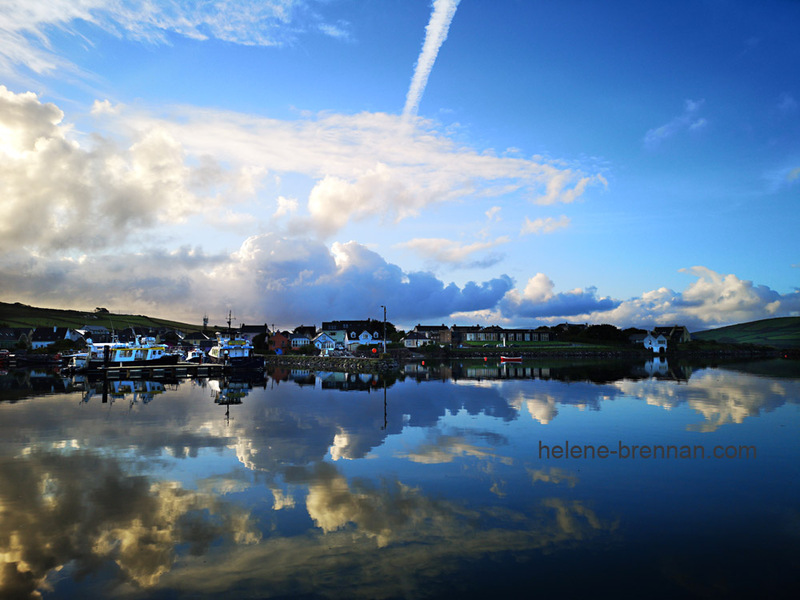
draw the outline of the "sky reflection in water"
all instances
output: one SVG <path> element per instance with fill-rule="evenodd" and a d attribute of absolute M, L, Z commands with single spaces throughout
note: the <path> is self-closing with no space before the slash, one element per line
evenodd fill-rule
<path fill-rule="evenodd" d="M 484 597 L 488 594 L 558 596 L 607 592 L 622 597 L 777 595 L 798 591 L 797 551 L 800 534 L 798 447 L 800 379 L 773 375 L 782 363 L 694 369 L 655 365 L 533 366 L 507 368 L 479 363 L 433 368 L 412 364 L 402 376 L 387 382 L 371 376 L 277 371 L 257 382 L 114 383 L 107 389 L 15 372 L 4 377 L 0 401 L 0 597 L 9 598 L 121 597 L 281 597 L 307 594 L 317 597 Z M 567 445 L 615 450 L 661 446 L 747 449 L 755 458 L 555 458 L 553 449 Z"/>

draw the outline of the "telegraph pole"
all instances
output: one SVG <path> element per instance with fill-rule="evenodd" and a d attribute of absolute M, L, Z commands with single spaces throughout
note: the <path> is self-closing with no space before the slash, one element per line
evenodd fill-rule
<path fill-rule="evenodd" d="M 380 305 L 383 309 L 383 353 L 386 354 L 386 306 L 384 305 Z"/>

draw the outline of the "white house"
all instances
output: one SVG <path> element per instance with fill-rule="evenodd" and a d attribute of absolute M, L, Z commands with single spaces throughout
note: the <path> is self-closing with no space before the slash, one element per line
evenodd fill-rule
<path fill-rule="evenodd" d="M 431 342 L 431 340 L 423 333 L 415 331 L 412 331 L 408 333 L 403 341 L 405 347 L 410 348 L 415 348 L 423 346 Z"/>
<path fill-rule="evenodd" d="M 313 339 L 313 343 L 320 352 L 325 355 L 336 349 L 336 340 L 327 332 L 322 332 Z"/>
<path fill-rule="evenodd" d="M 666 352 L 667 348 L 667 338 L 662 334 L 654 335 L 652 332 L 647 334 L 643 341 L 644 348 L 652 349 L 653 353 Z"/>
<path fill-rule="evenodd" d="M 382 339 L 378 331 L 371 332 L 364 330 L 359 334 L 356 330 L 350 330 L 347 335 L 347 343 L 348 349 L 353 350 L 360 345 L 376 345 L 382 343 Z"/>

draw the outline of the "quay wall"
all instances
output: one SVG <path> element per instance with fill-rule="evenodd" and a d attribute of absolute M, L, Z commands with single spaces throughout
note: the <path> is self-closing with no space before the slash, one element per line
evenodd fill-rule
<path fill-rule="evenodd" d="M 581 348 L 574 347 L 544 350 L 523 350 L 516 352 L 503 351 L 496 349 L 479 349 L 461 350 L 454 352 L 441 349 L 435 352 L 414 352 L 407 349 L 389 351 L 392 358 L 306 356 L 302 355 L 265 355 L 266 366 L 280 366 L 292 369 L 301 369 L 323 371 L 341 371 L 355 373 L 380 373 L 395 370 L 403 363 L 421 360 L 434 360 L 483 359 L 498 360 L 502 354 L 521 356 L 525 359 L 568 359 L 575 360 L 608 359 L 650 359 L 658 355 L 644 349 Z M 758 350 L 733 350 L 710 352 L 668 352 L 665 356 L 669 358 L 694 358 L 699 359 L 720 358 L 762 358 L 780 355 L 773 349 L 762 349 Z"/>
<path fill-rule="evenodd" d="M 300 369 L 349 372 L 354 373 L 374 373 L 388 371 L 397 367 L 397 363 L 393 360 L 385 360 L 376 358 L 304 356 L 300 355 L 274 355 L 265 357 L 266 366 L 281 366 L 293 369 Z"/>

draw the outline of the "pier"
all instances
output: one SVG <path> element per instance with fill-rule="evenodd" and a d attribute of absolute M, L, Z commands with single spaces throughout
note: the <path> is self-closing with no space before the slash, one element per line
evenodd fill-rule
<path fill-rule="evenodd" d="M 218 377 L 229 373 L 232 369 L 228 366 L 215 363 L 198 364 L 194 363 L 179 363 L 174 365 L 106 367 L 102 367 L 91 372 L 96 375 L 100 375 L 110 379 L 123 379 L 127 380 L 138 379 L 156 380 L 163 379 L 177 379 L 199 377 Z"/>

